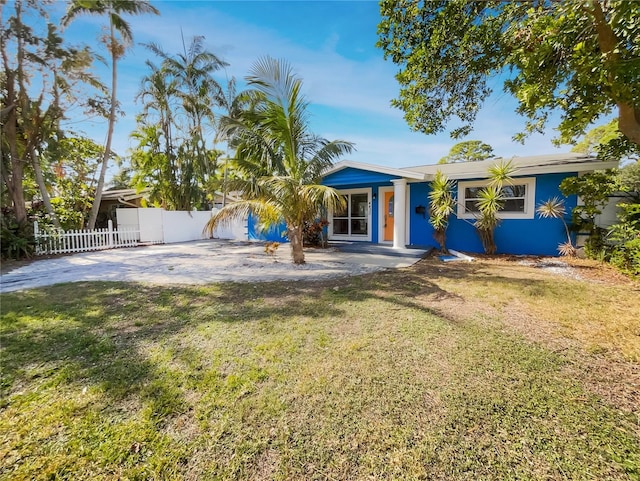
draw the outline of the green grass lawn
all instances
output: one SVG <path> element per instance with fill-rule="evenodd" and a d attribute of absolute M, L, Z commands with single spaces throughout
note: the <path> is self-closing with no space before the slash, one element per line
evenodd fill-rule
<path fill-rule="evenodd" d="M 615 345 L 602 329 L 616 331 L 615 321 L 587 331 L 569 322 L 565 309 L 586 310 L 596 295 L 613 303 L 620 296 L 623 314 L 640 306 L 639 291 L 622 286 L 595 285 L 510 267 L 502 284 L 488 266 L 418 268 L 322 283 L 225 284 L 208 287 L 159 287 L 111 283 L 70 284 L 2 296 L 2 398 L 0 406 L 0 479 L 154 479 L 327 480 L 432 479 L 465 480 L 531 479 L 610 480 L 640 479 L 640 421 L 638 409 L 628 409 L 594 392 L 576 372 L 577 366 L 588 372 L 591 357 L 624 356 L 634 366 L 639 332 Z M 554 343 L 532 337 L 513 323 L 515 305 L 528 315 L 527 322 L 570 340 L 570 348 L 556 350 Z M 558 302 L 558 293 L 569 289 L 571 301 Z"/>

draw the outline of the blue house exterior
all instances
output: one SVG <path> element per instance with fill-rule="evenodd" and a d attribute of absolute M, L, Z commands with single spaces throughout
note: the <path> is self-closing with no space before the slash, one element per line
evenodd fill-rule
<path fill-rule="evenodd" d="M 324 175 L 323 184 L 333 187 L 345 196 L 348 206 L 342 212 L 329 212 L 328 239 L 333 240 L 360 241 L 391 245 L 396 248 L 415 247 L 426 248 L 439 246 L 433 237 L 434 231 L 428 215 L 430 183 L 438 169 L 454 182 L 458 209 L 451 218 L 447 233 L 447 248 L 472 253 L 483 253 L 482 245 L 473 225 L 474 194 L 487 183 L 488 169 L 502 159 L 490 159 L 479 162 L 419 166 L 407 168 L 390 168 L 348 161 L 338 163 Z M 593 171 L 616 167 L 616 162 L 606 162 L 580 154 L 570 153 L 528 157 L 516 157 L 510 160 L 516 169 L 513 175 L 513 185 L 508 188 L 505 209 L 500 213 L 501 221 L 494 234 L 498 253 L 521 255 L 558 255 L 558 245 L 567 240 L 563 224 L 559 219 L 541 218 L 536 212 L 537 206 L 549 199 L 556 197 L 564 200 L 568 220 L 577 202 L 575 195 L 565 199 L 558 187 L 563 179 Z"/>

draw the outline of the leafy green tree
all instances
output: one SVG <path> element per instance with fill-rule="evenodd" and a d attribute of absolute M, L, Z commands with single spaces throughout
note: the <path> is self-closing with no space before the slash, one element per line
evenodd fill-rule
<path fill-rule="evenodd" d="M 206 192 L 212 184 L 216 185 L 217 163 L 220 153 L 207 145 L 206 138 L 208 133 L 216 129 L 215 110 L 224 96 L 220 87 L 213 77 L 213 72 L 227 65 L 214 54 L 204 49 L 203 37 L 195 36 L 188 48 L 184 45 L 184 52 L 171 57 L 156 44 L 146 46 L 163 59 L 160 68 L 147 60 L 150 73 L 144 77 L 138 97 L 143 103 L 143 111 L 138 117 L 138 129 L 132 136 L 139 142 L 132 156 L 132 165 L 138 186 L 151 188 L 151 200 L 170 209 L 189 210 L 202 206 L 206 199 Z"/>
<path fill-rule="evenodd" d="M 624 191 L 635 194 L 636 202 L 640 200 L 638 197 L 640 197 L 640 160 L 639 160 L 622 167 L 619 172 L 619 181 Z"/>
<path fill-rule="evenodd" d="M 225 119 L 239 119 L 250 98 L 243 92 L 237 92 L 236 79 L 233 77 L 227 81 L 226 89 L 222 91 L 220 96 L 217 100 L 223 112 L 222 116 L 218 119 L 220 126 Z M 228 185 L 227 185 L 229 165 L 232 159 L 230 153 L 233 149 L 233 129 L 225 129 L 217 128 L 214 143 L 221 141 L 226 141 L 226 153 L 221 157 L 223 173 L 221 184 L 223 192 L 222 205 L 225 206 L 227 202 Z"/>
<path fill-rule="evenodd" d="M 43 156 L 62 135 L 59 122 L 65 117 L 66 109 L 71 103 L 78 102 L 81 87 L 90 85 L 101 88 L 100 84 L 89 72 L 92 60 L 92 53 L 88 48 L 78 49 L 65 44 L 55 25 L 49 21 L 49 13 L 42 2 L 24 0 L 12 1 L 13 13 L 2 25 L 0 32 L 0 48 L 2 59 L 1 87 L 0 91 L 2 110 L 1 172 L 2 183 L 6 189 L 18 226 L 27 222 L 26 200 L 35 200 L 25 197 L 25 186 L 28 182 L 27 177 L 32 177 L 38 186 L 39 198 L 35 199 L 43 202 L 52 221 L 58 223 L 50 200 L 50 188 L 46 180 L 48 167 Z"/>
<path fill-rule="evenodd" d="M 446 242 L 446 232 L 449 222 L 449 218 L 454 213 L 455 201 L 453 194 L 453 184 L 439 169 L 430 184 L 431 190 L 429 194 L 429 221 L 434 229 L 434 237 L 440 246 L 441 252 L 447 253 Z"/>
<path fill-rule="evenodd" d="M 344 206 L 344 200 L 335 189 L 319 184 L 323 171 L 342 155 L 351 152 L 353 147 L 351 143 L 339 140 L 331 141 L 318 137 L 310 132 L 307 111 L 308 104 L 301 92 L 302 82 L 286 62 L 267 57 L 256 62 L 246 80 L 250 89 L 247 95 L 251 100 L 248 107 L 236 118 L 225 118 L 225 127 L 232 135 L 236 152 L 235 165 L 238 173 L 233 188 L 242 192 L 243 200 L 225 206 L 210 220 L 205 229 L 210 233 L 220 224 L 231 219 L 246 216 L 251 212 L 266 226 L 285 221 L 290 243 L 293 263 L 304 264 L 303 239 L 303 228 L 305 221 L 312 221 L 323 208 L 334 209 Z"/>
<path fill-rule="evenodd" d="M 599 153 L 599 147 L 604 144 L 607 144 L 613 140 L 618 138 L 620 134 L 618 127 L 617 119 L 613 119 L 606 124 L 595 127 L 587 132 L 581 140 L 572 148 L 572 152 L 582 153 L 589 155 L 595 155 Z"/>
<path fill-rule="evenodd" d="M 617 161 L 622 163 L 640 160 L 640 144 L 635 144 L 631 142 L 618 130 L 618 119 L 613 119 L 606 124 L 595 127 L 588 131 L 584 136 L 572 149 L 573 152 L 583 153 L 589 155 L 596 155 L 603 160 L 612 161 Z"/>
<path fill-rule="evenodd" d="M 470 162 L 486 160 L 486 159 L 494 157 L 493 152 L 493 148 L 489 145 L 483 142 L 476 140 L 471 140 L 458 143 L 451 148 L 449 154 L 439 160 L 439 164 L 443 164 L 459 162 Z"/>
<path fill-rule="evenodd" d="M 620 131 L 633 143 L 640 144 L 640 11 L 637 2 L 622 0 L 567 0 L 559 2 L 536 0 L 512 2 L 492 0 L 440 0 L 436 1 L 382 0 L 381 7 L 382 19 L 378 27 L 380 45 L 386 57 L 399 66 L 398 81 L 401 87 L 399 97 L 391 103 L 405 112 L 405 119 L 413 129 L 429 134 L 443 131 L 451 118 L 458 118 L 461 124 L 450 133 L 456 138 L 468 134 L 483 102 L 492 92 L 491 83 L 495 77 L 504 76 L 504 89 L 515 96 L 519 103 L 518 112 L 528 118 L 526 132 L 542 131 L 552 110 L 562 113 L 559 128 L 561 140 L 564 144 L 578 137 L 600 117 L 616 110 Z"/>
<path fill-rule="evenodd" d="M 598 256 L 604 246 L 604 239 L 605 231 L 596 225 L 595 220 L 596 216 L 601 214 L 603 209 L 609 201 L 609 197 L 620 190 L 620 183 L 614 170 L 594 171 L 579 177 L 567 177 L 560 183 L 560 191 L 564 196 L 575 195 L 581 197 L 582 203 L 572 209 L 572 227 L 580 232 L 587 232 L 589 237 L 584 249 L 588 256 Z"/>
<path fill-rule="evenodd" d="M 75 18 L 80 15 L 96 15 L 108 17 L 109 34 L 103 38 L 106 47 L 110 54 L 111 60 L 111 94 L 108 121 L 108 128 L 104 152 L 93 204 L 88 224 L 88 229 L 94 229 L 97 218 L 109 160 L 111 156 L 111 146 L 116 119 L 118 105 L 117 100 L 117 62 L 124 55 L 126 48 L 133 42 L 133 36 L 130 26 L 125 20 L 123 15 L 136 15 L 148 13 L 159 14 L 158 10 L 149 4 L 148 0 L 71 0 L 66 13 L 62 20 L 62 24 L 66 26 Z"/>
<path fill-rule="evenodd" d="M 46 153 L 53 177 L 50 182 L 52 187 L 52 201 L 56 214 L 60 220 L 61 227 L 65 229 L 82 229 L 86 225 L 93 202 L 93 198 L 98 169 L 103 153 L 103 147 L 88 138 L 78 135 L 67 134 L 68 136 L 61 139 Z"/>

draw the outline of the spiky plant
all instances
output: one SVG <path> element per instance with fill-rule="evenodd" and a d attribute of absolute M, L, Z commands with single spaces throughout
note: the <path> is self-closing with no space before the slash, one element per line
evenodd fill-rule
<path fill-rule="evenodd" d="M 499 223 L 498 212 L 504 207 L 504 197 L 501 186 L 490 185 L 480 190 L 477 205 L 480 215 L 476 220 L 474 225 L 482 242 L 485 253 L 491 255 L 495 254 L 497 247 L 495 243 L 495 230 Z"/>
<path fill-rule="evenodd" d="M 479 214 L 475 221 L 474 225 L 482 242 L 485 253 L 491 255 L 496 253 L 497 249 L 495 242 L 495 230 L 500 222 L 498 215 L 504 206 L 505 197 L 503 191 L 504 184 L 510 184 L 512 176 L 515 170 L 511 160 L 507 161 L 503 160 L 493 165 L 488 169 L 489 177 L 489 184 L 479 192 L 479 199 L 476 204 Z"/>
<path fill-rule="evenodd" d="M 558 249 L 560 255 L 572 257 L 576 255 L 576 249 L 572 242 L 569 229 L 564 217 L 566 214 L 566 209 L 563 201 L 557 197 L 555 197 L 540 204 L 536 210 L 539 216 L 543 218 L 551 218 L 560 219 L 564 226 L 567 238 L 567 242 L 559 244 Z"/>
<path fill-rule="evenodd" d="M 439 243 L 441 252 L 447 253 L 446 244 L 446 232 L 449 222 L 449 217 L 454 211 L 455 200 L 452 193 L 453 187 L 452 183 L 442 172 L 438 170 L 435 175 L 433 180 L 430 184 L 432 189 L 429 195 L 429 221 L 434 228 L 434 239 Z"/>

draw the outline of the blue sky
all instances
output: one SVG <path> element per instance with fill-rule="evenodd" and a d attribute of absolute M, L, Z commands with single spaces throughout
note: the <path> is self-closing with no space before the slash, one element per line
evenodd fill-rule
<path fill-rule="evenodd" d="M 217 79 L 224 85 L 226 76 L 235 76 L 240 82 L 258 58 L 268 55 L 288 60 L 303 80 L 305 92 L 310 105 L 312 131 L 329 139 L 341 139 L 355 142 L 357 150 L 346 158 L 351 160 L 392 167 L 436 163 L 458 140 L 451 139 L 447 133 L 429 136 L 411 131 L 404 121 L 402 112 L 390 106 L 390 100 L 398 94 L 399 88 L 394 77 L 397 67 L 383 58 L 382 51 L 375 46 L 380 18 L 377 1 L 170 1 L 151 2 L 161 11 L 161 16 L 130 17 L 135 43 L 120 62 L 118 96 L 126 115 L 116 125 L 113 149 L 122 156 L 132 145 L 128 135 L 135 129 L 135 116 L 141 109 L 134 101 L 141 79 L 146 72 L 144 61 L 148 58 L 160 63 L 141 43 L 157 42 L 166 52 L 173 54 L 182 50 L 181 29 L 187 43 L 196 35 L 205 36 L 205 47 L 230 64 Z M 493 146 L 496 155 L 506 157 L 559 152 L 551 143 L 554 133 L 552 123 L 545 135 L 532 135 L 523 146 L 512 141 L 512 136 L 524 127 L 524 120 L 515 114 L 516 103 L 512 97 L 502 93 L 500 80 L 492 82 L 495 93 L 486 103 L 470 135 L 462 140 L 481 140 Z M 66 31 L 70 40 L 95 45 L 105 20 L 99 17 L 78 17 Z M 84 118 L 79 113 L 72 118 L 74 128 L 82 130 L 102 145 L 106 134 L 106 121 Z M 99 67 L 98 71 L 107 78 L 107 67 Z M 568 151 L 571 146 L 564 146 L 559 151 Z M 64 3 L 59 2 L 58 9 L 64 9 Z"/>

